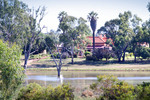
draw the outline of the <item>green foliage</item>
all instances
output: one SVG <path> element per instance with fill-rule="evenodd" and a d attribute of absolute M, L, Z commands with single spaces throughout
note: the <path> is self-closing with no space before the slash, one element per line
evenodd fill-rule
<path fill-rule="evenodd" d="M 61 55 L 62 60 L 63 59 L 66 59 L 70 57 L 69 53 L 67 52 L 63 52 Z M 58 58 L 59 59 L 60 58 L 60 54 L 58 52 L 54 52 L 53 54 L 54 58 Z M 52 56 L 52 55 L 51 54 L 51 56 Z"/>
<path fill-rule="evenodd" d="M 103 33 L 105 33 L 107 38 L 111 38 L 113 42 L 113 45 L 112 45 L 114 53 L 115 53 L 117 57 L 119 62 L 121 61 L 121 58 L 123 58 L 123 61 L 125 56 L 122 55 L 126 52 L 126 51 L 129 45 L 131 40 L 132 40 L 132 37 L 133 33 L 131 28 L 130 27 L 130 23 L 132 15 L 130 11 L 126 11 L 128 12 L 124 12 L 123 14 L 121 13 L 120 12 L 119 17 L 118 19 L 114 19 L 109 21 L 105 23 L 105 25 L 102 29 L 98 30 L 100 31 L 98 32 L 103 31 Z M 111 41 L 107 41 L 108 44 Z"/>
<path fill-rule="evenodd" d="M 44 98 L 43 95 L 44 92 L 42 88 L 39 84 L 33 83 L 31 83 L 25 87 L 22 88 L 19 93 L 17 100 L 42 100 Z"/>
<path fill-rule="evenodd" d="M 108 49 L 104 49 L 98 48 L 99 49 L 95 49 L 93 54 L 93 58 L 94 57 L 98 60 L 103 60 L 101 59 L 106 58 L 106 61 L 112 57 L 115 57 L 115 55 L 113 51 Z"/>
<path fill-rule="evenodd" d="M 17 99 L 18 100 L 73 100 L 74 98 L 73 90 L 70 86 L 69 84 L 65 85 L 64 84 L 55 88 L 54 89 L 51 85 L 45 88 L 35 83 L 31 83 L 25 87 L 22 88 Z"/>
<path fill-rule="evenodd" d="M 93 60 L 93 56 L 91 55 L 87 55 L 86 58 L 87 61 L 89 61 Z"/>
<path fill-rule="evenodd" d="M 14 99 L 17 94 L 17 89 L 18 91 L 20 87 L 23 82 L 24 76 L 23 72 L 23 68 L 21 67 L 20 62 L 21 53 L 20 49 L 16 44 L 10 45 L 7 43 L 3 43 L 2 39 L 1 41 L 0 39 L 0 76 L 1 74 L 0 83 L 0 93 L 1 91 L 0 99 L 5 100 L 10 100 Z"/>
<path fill-rule="evenodd" d="M 46 49 L 46 46 L 43 40 L 43 37 L 45 41 L 46 39 L 46 36 L 48 36 L 42 33 L 40 33 L 39 36 L 39 38 L 35 40 L 35 44 L 34 42 L 33 46 L 31 50 L 31 52 L 35 52 L 32 54 L 36 54 L 41 53 Z M 48 41 L 46 41 L 46 42 L 47 42 Z M 50 43 L 49 42 L 49 44 L 50 44 Z M 24 49 L 25 49 L 25 48 L 24 47 Z M 24 52 L 24 51 L 23 50 L 23 52 Z"/>
<path fill-rule="evenodd" d="M 100 100 L 106 99 L 109 100 L 133 100 L 137 97 L 136 96 L 134 93 L 134 86 L 127 84 L 129 83 L 123 82 L 119 82 L 117 83 L 110 88 L 105 89 L 104 92 L 103 96 L 101 96 L 97 99 Z"/>
<path fill-rule="evenodd" d="M 39 59 L 47 55 L 40 53 L 42 54 L 31 55 L 30 58 L 31 59 Z"/>
<path fill-rule="evenodd" d="M 78 57 L 78 53 L 74 53 L 73 57 L 76 58 Z"/>
<path fill-rule="evenodd" d="M 150 83 L 147 83 L 143 82 L 143 84 L 141 84 L 137 86 L 136 85 L 136 90 L 135 90 L 137 94 L 137 100 L 149 100 L 150 96 Z"/>
<path fill-rule="evenodd" d="M 86 40 L 86 35 L 89 35 L 90 31 L 88 26 L 86 24 L 86 20 L 85 20 L 82 18 L 80 17 L 78 20 L 77 18 L 73 16 L 70 16 L 65 12 L 64 11 L 60 13 L 58 17 L 59 19 L 59 28 L 62 32 L 59 37 L 60 43 L 63 43 L 64 48 L 66 48 L 68 52 L 68 50 L 69 50 L 72 57 L 72 63 L 73 65 L 73 60 L 74 56 L 77 57 L 77 55 L 74 55 L 75 50 L 76 52 L 75 48 L 84 49 L 86 46 L 87 45 Z"/>
<path fill-rule="evenodd" d="M 87 51 L 83 54 L 86 56 L 88 56 L 92 54 L 91 52 Z"/>
<path fill-rule="evenodd" d="M 137 52 L 138 56 L 143 57 L 141 58 L 146 59 L 150 57 L 150 48 L 141 46 L 141 47 L 138 48 Z"/>
<path fill-rule="evenodd" d="M 54 34 L 55 33 L 52 33 L 48 35 L 45 35 L 44 39 L 48 47 L 52 49 L 50 50 L 55 50 L 56 49 L 55 44 L 56 40 Z M 45 45 L 45 44 L 44 43 L 44 45 Z"/>
<path fill-rule="evenodd" d="M 0 35 L 1 33 L 0 38 L 2 38 L 6 41 L 12 42 L 14 43 L 15 41 L 18 45 L 22 44 L 19 42 L 23 41 L 21 39 L 21 36 L 23 36 L 25 27 L 23 24 L 24 21 L 27 20 L 27 16 L 26 11 L 29 10 L 27 5 L 24 3 L 18 0 L 0 0 L 0 20 L 1 18 L 0 24 L 0 28 L 1 30 Z"/>
<path fill-rule="evenodd" d="M 98 96 L 97 100 L 132 100 L 136 98 L 136 96 L 134 92 L 134 90 L 135 90 L 133 85 L 129 85 L 129 84 L 123 81 L 119 81 L 117 78 L 117 77 L 111 75 L 105 76 L 107 75 L 101 75 L 96 78 L 98 78 L 98 82 L 91 85 L 90 88 L 94 90 L 94 92 L 98 93 L 99 94 L 99 98 Z"/>
<path fill-rule="evenodd" d="M 70 57 L 68 53 L 69 52 L 63 52 L 61 57 L 63 58 L 61 59 L 66 59 Z"/>
<path fill-rule="evenodd" d="M 53 54 L 54 58 L 60 58 L 60 54 L 58 52 L 54 52 Z M 51 56 L 52 58 L 52 55 Z"/>
<path fill-rule="evenodd" d="M 55 88 L 51 87 L 53 86 L 48 86 L 46 89 L 45 93 L 46 97 L 45 95 L 46 99 L 47 100 L 73 100 L 74 98 L 73 89 L 70 88 L 70 85 L 61 85 L 63 86 L 59 86 Z"/>

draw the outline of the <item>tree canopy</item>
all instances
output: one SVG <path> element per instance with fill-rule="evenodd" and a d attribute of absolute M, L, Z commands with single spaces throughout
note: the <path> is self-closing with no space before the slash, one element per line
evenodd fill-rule
<path fill-rule="evenodd" d="M 20 48 L 15 44 L 10 44 L 6 42 L 5 44 L 1 39 L 0 42 L 0 72 L 1 76 L 0 81 L 0 99 L 3 100 L 10 100 L 15 99 L 15 98 L 18 93 L 18 91 L 20 87 L 23 82 L 24 78 L 23 69 L 21 66 L 20 62 L 21 52 Z"/>

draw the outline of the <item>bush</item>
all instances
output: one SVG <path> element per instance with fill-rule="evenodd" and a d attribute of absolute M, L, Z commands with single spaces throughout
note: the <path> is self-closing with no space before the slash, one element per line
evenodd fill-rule
<path fill-rule="evenodd" d="M 68 85 L 64 85 L 64 84 L 55 88 L 54 89 L 51 85 L 46 88 L 42 87 L 38 84 L 34 83 L 31 83 L 25 87 L 22 88 L 17 99 L 18 100 L 73 100 L 74 98 L 73 89 L 69 86 L 71 85 L 66 84 Z"/>
<path fill-rule="evenodd" d="M 150 58 L 150 48 L 146 47 L 139 47 L 137 50 L 137 52 L 138 56 L 143 58 L 144 59 Z"/>
<path fill-rule="evenodd" d="M 70 85 L 61 85 L 63 86 L 59 86 L 55 88 L 51 87 L 53 86 L 48 86 L 45 91 L 45 96 L 46 98 L 44 99 L 49 100 L 73 100 L 74 98 L 73 89 L 70 88 Z"/>
<path fill-rule="evenodd" d="M 133 53 L 129 53 L 129 56 L 132 57 L 133 55 Z"/>
<path fill-rule="evenodd" d="M 15 44 L 11 45 L 7 43 L 3 43 L 2 39 L 1 41 L 0 39 L 0 99 L 3 100 L 11 100 L 15 99 L 16 95 L 17 97 L 18 92 L 17 92 L 20 88 L 20 87 L 22 84 L 24 79 L 23 68 L 20 63 L 21 52 L 20 48 L 16 45 Z"/>
<path fill-rule="evenodd" d="M 103 75 L 96 77 L 98 78 L 98 82 L 91 85 L 90 88 L 94 90 L 94 92 L 95 92 L 100 95 L 99 96 L 97 99 L 98 100 L 132 100 L 136 98 L 136 96 L 134 92 L 134 90 L 135 90 L 133 85 L 129 85 L 129 84 L 123 81 L 119 81 L 117 78 L 117 77 L 109 75 L 110 76 Z"/>
<path fill-rule="evenodd" d="M 97 60 L 102 60 L 103 58 L 103 52 L 102 54 L 103 49 L 98 49 L 100 48 L 96 49 L 93 51 L 93 55 L 96 59 L 97 57 Z"/>
<path fill-rule="evenodd" d="M 102 60 L 104 57 L 106 60 L 106 61 L 112 57 L 115 57 L 115 55 L 113 51 L 108 49 L 107 49 L 97 48 L 99 49 L 95 49 L 93 52 L 93 56 L 95 59 L 96 60 Z"/>
<path fill-rule="evenodd" d="M 70 57 L 68 53 L 69 52 L 63 52 L 62 55 L 62 59 L 65 59 Z"/>
<path fill-rule="evenodd" d="M 150 83 L 147 83 L 143 82 L 143 84 L 138 85 L 136 88 L 137 100 L 149 100 L 150 98 Z"/>
<path fill-rule="evenodd" d="M 128 83 L 121 81 L 123 82 L 118 82 L 115 84 L 111 86 L 113 87 L 109 88 L 106 88 L 104 91 L 103 97 L 102 95 L 101 97 L 100 95 L 99 100 L 103 99 L 114 100 L 133 100 L 137 97 L 136 96 L 134 93 L 134 86 L 133 85 L 129 85 Z"/>
<path fill-rule="evenodd" d="M 87 61 L 93 60 L 93 56 L 89 55 L 87 55 L 86 58 Z"/>
<path fill-rule="evenodd" d="M 78 57 L 78 53 L 74 53 L 74 58 L 77 58 Z"/>
<path fill-rule="evenodd" d="M 56 52 L 51 55 L 51 58 L 53 54 L 54 58 L 59 58 L 59 56 L 60 58 L 59 53 Z"/>
<path fill-rule="evenodd" d="M 92 53 L 88 51 L 87 50 L 84 54 L 85 56 L 90 55 L 92 55 Z"/>
<path fill-rule="evenodd" d="M 43 90 L 41 86 L 39 84 L 33 83 L 31 83 L 25 87 L 22 88 L 19 93 L 17 100 L 42 100 L 44 98 L 43 94 Z"/>

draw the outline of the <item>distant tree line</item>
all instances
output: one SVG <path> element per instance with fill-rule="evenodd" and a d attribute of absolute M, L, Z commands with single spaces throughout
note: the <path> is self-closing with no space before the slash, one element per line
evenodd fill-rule
<path fill-rule="evenodd" d="M 141 57 L 144 59 L 146 59 L 150 57 L 150 49 L 149 47 L 145 47 L 146 44 L 150 44 L 150 20 L 146 20 L 148 21 L 142 23 L 142 19 L 140 18 L 136 15 L 131 15 L 133 14 L 129 11 L 122 13 L 119 14 L 119 18 L 110 20 L 111 21 L 107 21 L 104 26 L 99 29 L 98 30 L 98 34 L 101 34 L 106 35 L 107 38 L 111 38 L 112 39 L 112 43 L 111 41 L 107 41 L 107 43 L 113 47 L 113 51 L 114 51 L 117 57 L 119 62 L 121 61 L 125 61 L 125 53 L 128 52 L 133 52 L 135 59 L 135 63 L 136 61 L 136 57 Z M 150 4 L 147 5 L 149 11 L 150 5 Z"/>

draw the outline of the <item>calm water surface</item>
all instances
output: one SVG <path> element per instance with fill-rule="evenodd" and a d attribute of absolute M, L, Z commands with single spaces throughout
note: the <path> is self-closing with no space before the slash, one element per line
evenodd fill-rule
<path fill-rule="evenodd" d="M 123 80 L 129 83 L 130 84 L 137 85 L 135 84 L 140 84 L 144 81 L 145 82 L 150 82 L 150 72 L 142 72 L 138 71 L 132 72 L 126 72 L 122 71 L 118 72 L 110 71 L 62 71 L 61 76 L 59 79 L 57 76 L 57 72 L 55 71 L 43 72 L 45 71 L 38 72 L 34 72 L 28 71 L 27 73 L 26 84 L 27 84 L 35 82 L 40 84 L 44 86 L 50 85 L 55 86 L 59 85 L 63 83 L 69 83 L 73 86 L 77 87 L 84 87 L 88 86 L 93 83 L 97 81 L 97 78 L 95 78 L 99 75 L 113 75 L 117 76 L 119 80 Z"/>

